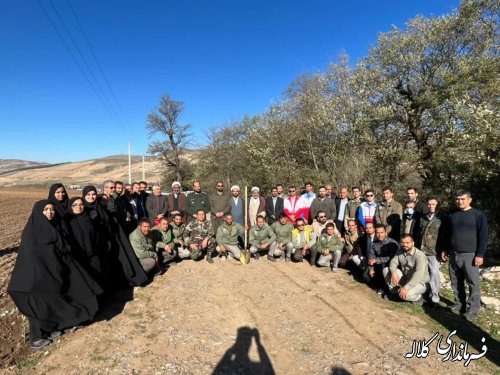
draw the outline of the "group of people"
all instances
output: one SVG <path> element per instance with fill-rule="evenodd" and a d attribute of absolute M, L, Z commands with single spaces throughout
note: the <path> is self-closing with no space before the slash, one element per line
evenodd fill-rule
<path fill-rule="evenodd" d="M 440 198 L 431 195 L 426 202 L 419 200 L 418 189 L 411 187 L 406 190 L 407 201 L 402 205 L 394 199 L 394 193 L 390 187 L 382 188 L 382 200 L 377 202 L 374 190 L 340 187 L 338 196 L 334 193 L 332 184 L 320 185 L 315 193 L 312 183 L 306 183 L 301 195 L 296 186 L 290 186 L 286 195 L 282 184 L 274 186 L 267 197 L 262 196 L 259 187 L 252 187 L 247 202 L 236 184 L 226 191 L 223 181 L 217 182 L 211 195 L 203 192 L 199 181 L 192 182 L 192 192 L 185 195 L 179 182 L 172 182 L 172 192 L 164 196 L 161 186 L 154 184 L 149 194 L 146 182 L 125 185 L 119 181 L 106 180 L 99 196 L 94 186 L 84 187 L 82 196 L 69 199 L 63 185 L 57 183 L 51 187 L 48 200 L 37 202 L 22 235 L 20 248 L 9 291 L 19 309 L 30 321 L 30 341 L 33 349 L 46 346 L 65 328 L 92 319 L 99 306 L 98 296 L 120 281 L 133 285 L 141 285 L 182 259 L 198 260 L 204 258 L 212 264 L 215 257 L 240 259 L 243 251 L 249 250 L 254 260 L 265 254 L 268 261 L 302 262 L 306 259 L 312 267 L 329 267 L 335 273 L 340 266 L 358 271 L 364 280 L 385 298 L 409 301 L 420 305 L 426 300 L 435 306 L 440 302 L 440 263 L 450 258 L 450 275 L 455 298 L 451 310 L 471 321 L 476 319 L 480 309 L 479 268 L 482 264 L 488 239 L 487 221 L 483 212 L 471 206 L 471 192 L 463 190 L 456 192 L 456 210 L 448 214 L 440 209 Z M 55 276 L 59 277 L 48 284 L 41 281 Z M 466 299 L 465 280 L 470 290 Z"/>

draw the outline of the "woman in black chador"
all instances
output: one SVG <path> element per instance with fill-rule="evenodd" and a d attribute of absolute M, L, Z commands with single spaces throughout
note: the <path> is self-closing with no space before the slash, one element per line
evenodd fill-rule
<path fill-rule="evenodd" d="M 84 186 L 82 193 L 82 197 L 87 211 L 94 224 L 98 224 L 100 228 L 99 232 L 101 236 L 100 240 L 101 256 L 101 264 L 105 266 L 105 272 L 106 279 L 105 286 L 105 290 L 108 291 L 113 288 L 120 288 L 126 285 L 135 286 L 144 285 L 148 280 L 147 276 L 139 262 L 130 243 L 126 234 L 116 218 L 106 208 L 106 201 L 97 195 L 97 189 L 93 186 Z"/>
<path fill-rule="evenodd" d="M 96 281 L 104 288 L 104 257 L 106 249 L 103 244 L 100 224 L 97 216 L 91 215 L 92 211 L 86 209 L 83 199 L 79 197 L 74 197 L 69 200 L 68 211 L 66 218 L 68 223 L 70 234 L 70 243 L 72 251 L 72 256 L 79 261 Z"/>
<path fill-rule="evenodd" d="M 53 204 L 57 214 L 58 218 L 61 219 L 65 216 L 68 208 L 68 204 L 69 198 L 65 188 L 63 184 L 59 183 L 56 183 L 51 186 L 49 190 L 48 201 Z"/>
<path fill-rule="evenodd" d="M 8 291 L 20 311 L 28 318 L 30 325 L 30 344 L 32 349 L 36 350 L 44 347 L 61 334 L 61 330 L 92 320 L 98 308 L 97 295 L 103 291 L 86 271 L 69 254 L 70 248 L 64 240 L 54 205 L 47 200 L 43 200 L 35 203 L 30 217 L 21 235 L 21 241 L 15 266 L 11 278 Z"/>

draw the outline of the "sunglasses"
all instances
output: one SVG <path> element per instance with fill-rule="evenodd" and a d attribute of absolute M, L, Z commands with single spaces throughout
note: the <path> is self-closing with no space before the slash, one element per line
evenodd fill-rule
<path fill-rule="evenodd" d="M 372 197 L 375 195 L 371 194 L 366 194 L 366 197 Z"/>
<path fill-rule="evenodd" d="M 319 219 L 326 218 L 326 216 L 318 216 Z"/>
<path fill-rule="evenodd" d="M 223 187 L 223 185 L 218 185 L 215 187 Z"/>
<path fill-rule="evenodd" d="M 295 190 L 289 190 L 289 193 L 297 191 Z"/>

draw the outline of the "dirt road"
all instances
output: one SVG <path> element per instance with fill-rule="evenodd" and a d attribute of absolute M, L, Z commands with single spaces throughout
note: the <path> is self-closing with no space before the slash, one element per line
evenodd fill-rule
<path fill-rule="evenodd" d="M 475 361 L 465 368 L 464 361 L 442 362 L 443 357 L 437 353 L 435 343 L 430 346 L 427 358 L 405 359 L 405 354 L 412 351 L 413 340 L 429 339 L 435 334 L 420 307 L 403 308 L 377 297 L 376 293 L 356 281 L 344 269 L 335 274 L 326 269 L 311 268 L 307 263 L 270 262 L 262 258 L 245 266 L 231 260 L 216 259 L 215 263 L 184 261 L 173 267 L 146 287 L 122 292 L 98 322 L 65 334 L 44 352 L 33 354 L 18 367 L 12 366 L 0 370 L 6 373 L 69 374 L 345 374 L 427 374 L 488 373 Z M 20 317 L 9 321 L 15 326 L 20 325 Z M 2 254 L 3 276 L 7 272 Z M 457 316 L 457 330 L 462 321 Z M 449 332 L 440 332 L 446 338 Z M 3 305 L 8 307 L 2 294 Z M 473 347 L 469 352 L 478 353 Z M 134 298 L 126 304 L 122 301 Z"/>

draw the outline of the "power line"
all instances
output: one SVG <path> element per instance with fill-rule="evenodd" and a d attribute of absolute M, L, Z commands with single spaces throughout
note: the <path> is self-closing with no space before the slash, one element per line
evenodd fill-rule
<path fill-rule="evenodd" d="M 86 42 L 88 47 L 91 52 L 95 62 L 110 92 L 113 99 L 121 113 L 123 117 L 124 121 L 127 126 L 130 126 L 125 115 L 123 108 L 118 100 L 112 87 L 96 54 L 78 18 L 76 13 L 69 0 L 66 0 L 66 2 L 73 15 L 78 26 Z"/>
<path fill-rule="evenodd" d="M 51 4 L 56 14 L 77 51 L 86 67 L 89 73 L 86 72 L 68 44 L 54 21 L 45 8 L 40 0 L 37 1 L 45 16 L 49 21 L 58 36 L 69 53 L 73 60 L 84 77 L 103 106 L 111 116 L 116 125 L 121 128 L 125 128 L 120 118 L 105 93 L 86 60 L 74 39 L 51 0 Z M 89 74 L 93 78 L 94 82 L 89 78 Z"/>

